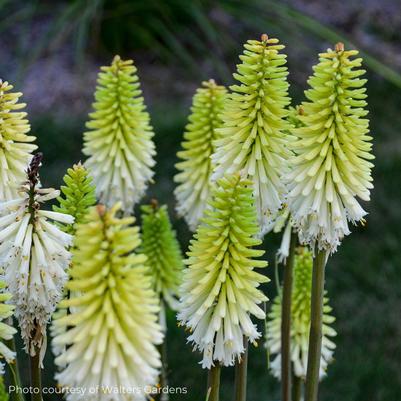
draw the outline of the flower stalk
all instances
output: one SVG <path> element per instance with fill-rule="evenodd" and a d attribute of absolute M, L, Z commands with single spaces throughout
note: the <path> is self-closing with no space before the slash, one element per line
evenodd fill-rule
<path fill-rule="evenodd" d="M 321 250 L 316 250 L 316 254 L 313 263 L 312 289 L 311 302 L 311 322 L 309 340 L 308 360 L 306 381 L 305 394 L 305 401 L 317 401 L 318 397 L 318 390 L 320 366 L 322 342 L 323 309 L 324 303 L 324 290 L 325 268 L 327 257 L 327 251 Z"/>
<path fill-rule="evenodd" d="M 167 341 L 166 334 L 167 330 L 166 315 L 166 307 L 165 302 L 162 298 L 160 301 L 160 306 L 161 310 L 160 315 L 161 316 L 160 320 L 160 324 L 165 330 L 165 337 L 162 343 L 158 347 L 160 355 L 161 361 L 161 367 L 159 383 L 160 387 L 159 388 L 159 401 L 168 401 L 169 399 L 168 392 L 163 392 L 163 388 L 167 388 L 168 384 L 168 360 Z"/>
<path fill-rule="evenodd" d="M 293 278 L 294 260 L 295 248 L 297 240 L 297 234 L 292 232 L 290 242 L 289 254 L 284 265 L 283 289 L 282 292 L 282 302 L 281 306 L 282 310 L 281 331 L 282 354 L 281 356 L 282 360 L 281 365 L 281 374 L 282 382 L 281 380 L 282 400 L 285 401 L 291 401 L 291 378 L 292 374 L 291 353 L 291 310 L 292 296 Z"/>
<path fill-rule="evenodd" d="M 30 381 L 32 392 L 31 401 L 42 401 L 42 395 L 41 372 L 41 367 L 40 354 L 39 349 L 34 356 L 30 356 Z"/>
<path fill-rule="evenodd" d="M 292 376 L 292 401 L 301 401 L 302 399 L 302 388 L 303 380 L 299 377 L 294 374 Z"/>
<path fill-rule="evenodd" d="M 22 388 L 22 384 L 18 365 L 16 361 L 13 365 L 9 365 L 11 385 L 17 388 Z M 25 401 L 25 399 L 22 393 L 18 392 L 14 392 L 11 394 L 9 394 L 10 401 Z"/>
<path fill-rule="evenodd" d="M 209 401 L 219 401 L 220 383 L 221 370 L 221 366 L 220 363 L 216 362 L 214 366 L 210 367 L 208 371 L 207 397 L 206 400 Z"/>
<path fill-rule="evenodd" d="M 8 363 L 9 374 L 11 385 L 17 388 L 22 387 L 22 383 L 19 369 L 19 365 L 16 350 L 15 339 L 13 335 L 10 339 L 4 342 L 7 348 L 15 355 L 15 359 L 11 362 Z M 14 392 L 10 394 L 10 401 L 25 401 L 25 398 L 23 394 L 19 392 Z M 13 320 L 10 316 L 7 320 L 7 325 L 15 330 L 13 327 Z"/>
<path fill-rule="evenodd" d="M 248 354 L 248 340 L 244 337 L 244 346 L 245 350 L 243 354 L 237 361 L 235 367 L 235 381 L 234 385 L 235 389 L 235 393 L 234 400 L 237 401 L 246 401 L 247 381 L 247 376 Z"/>
<path fill-rule="evenodd" d="M 293 279 L 291 305 L 291 345 L 290 352 L 292 367 L 291 365 L 293 375 L 304 381 L 307 373 L 307 366 L 309 342 L 309 336 L 311 320 L 311 301 L 313 266 L 313 255 L 306 247 L 300 247 L 295 249 L 293 272 Z M 268 329 L 266 335 L 268 352 L 274 357 L 271 363 L 270 368 L 273 375 L 281 380 L 282 343 L 281 338 L 282 304 L 282 288 L 276 297 L 269 315 Z M 330 306 L 328 297 L 325 295 L 323 308 L 322 347 L 319 376 L 320 379 L 324 378 L 328 366 L 333 359 L 333 354 L 336 346 L 332 339 L 336 335 L 336 331 L 331 327 L 336 318 L 331 314 L 332 310 Z"/>

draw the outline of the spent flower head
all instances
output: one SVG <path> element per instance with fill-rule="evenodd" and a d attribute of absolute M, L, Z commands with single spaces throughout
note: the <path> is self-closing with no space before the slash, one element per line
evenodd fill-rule
<path fill-rule="evenodd" d="M 40 153 L 34 156 L 27 171 L 27 180 L 20 189 L 18 198 L 0 203 L 0 262 L 5 271 L 5 280 L 12 297 L 10 302 L 16 306 L 15 315 L 18 320 L 26 349 L 31 355 L 35 355 L 45 342 L 46 338 L 46 327 L 49 319 L 62 295 L 62 290 L 67 277 L 66 270 L 70 262 L 70 254 L 68 249 L 72 241 L 71 235 L 63 232 L 52 221 L 65 224 L 72 224 L 74 220 L 71 215 L 51 211 L 41 210 L 41 206 L 44 202 L 56 198 L 59 194 L 59 190 L 40 188 L 38 172 L 42 156 Z"/>

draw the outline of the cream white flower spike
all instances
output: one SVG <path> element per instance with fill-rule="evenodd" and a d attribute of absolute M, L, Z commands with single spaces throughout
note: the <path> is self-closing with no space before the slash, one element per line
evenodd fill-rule
<path fill-rule="evenodd" d="M 361 69 L 362 58 L 352 58 L 358 54 L 356 50 L 346 51 L 340 42 L 334 50 L 329 49 L 326 53 L 320 54 L 319 62 L 314 68 L 314 74 L 308 81 L 311 88 L 304 93 L 308 100 L 302 104 L 303 112 L 297 117 L 303 125 L 292 130 L 297 139 L 291 143 L 291 148 L 295 154 L 289 161 L 291 171 L 285 177 L 289 190 L 288 201 L 294 225 L 298 231 L 301 242 L 313 246 L 317 244 L 319 248 L 334 252 L 344 236 L 350 233 L 348 222 L 362 222 L 366 213 L 356 198 L 368 201 L 370 197 L 370 191 L 373 187 L 371 173 L 373 165 L 370 160 L 375 159 L 371 152 L 372 144 L 369 134 L 369 120 L 365 117 L 368 113 L 365 109 L 366 103 L 365 79 L 359 79 L 366 72 Z"/>
<path fill-rule="evenodd" d="M 155 146 L 152 140 L 154 134 L 149 122 L 150 118 L 145 106 L 137 74 L 137 70 L 132 60 L 123 61 L 117 55 L 110 66 L 102 67 L 98 77 L 98 85 L 96 89 L 93 107 L 95 111 L 90 114 L 90 120 L 86 126 L 90 130 L 84 133 L 84 154 L 90 156 L 85 163 L 93 178 L 99 200 L 110 207 L 117 202 L 121 202 L 123 211 L 127 214 L 131 213 L 134 205 L 142 198 L 153 175 L 152 168 L 154 164 Z"/>
<path fill-rule="evenodd" d="M 303 379 L 306 377 L 308 353 L 309 334 L 311 318 L 310 312 L 311 304 L 312 268 L 313 261 L 311 252 L 304 248 L 298 248 L 295 255 L 293 288 L 292 295 L 291 326 L 291 359 L 295 375 Z M 270 365 L 273 375 L 279 379 L 281 376 L 281 314 L 282 308 L 280 296 L 278 294 L 274 301 L 271 312 L 269 313 L 267 325 L 267 346 L 273 359 Z M 320 379 L 325 376 L 328 364 L 332 361 L 335 345 L 331 338 L 335 336 L 336 332 L 331 326 L 335 319 L 331 314 L 331 308 L 328 303 L 328 298 L 325 297 L 323 311 L 323 328 L 322 351 L 320 366 Z"/>
<path fill-rule="evenodd" d="M 161 364 L 160 355 L 156 346 L 162 342 L 163 337 L 160 325 L 158 324 L 159 300 L 152 288 L 152 280 L 148 273 L 145 255 L 134 252 L 140 245 L 139 228 L 131 225 L 136 220 L 132 217 L 120 218 L 116 216 L 120 208 L 119 204 L 108 210 L 102 205 L 91 208 L 86 218 L 86 223 L 78 224 L 73 250 L 73 262 L 67 287 L 71 292 L 71 297 L 60 302 L 60 308 L 69 308 L 70 313 L 53 321 L 57 334 L 53 341 L 54 347 L 59 350 L 66 348 L 54 361 L 62 369 L 56 376 L 61 386 L 85 388 L 99 388 L 100 392 L 92 397 L 87 395 L 80 396 L 71 394 L 66 399 L 73 401 L 83 400 L 110 401 L 145 400 L 144 389 L 148 386 L 156 385 Z M 106 387 L 118 390 L 118 393 L 106 394 L 101 391 Z M 141 392 L 132 395 L 123 392 L 133 390 Z"/>
<path fill-rule="evenodd" d="M 67 277 L 65 270 L 68 266 L 70 261 L 70 254 L 67 250 L 72 241 L 72 237 L 59 229 L 52 221 L 68 224 L 72 224 L 74 220 L 72 216 L 50 211 L 40 210 L 41 203 L 57 197 L 60 192 L 53 189 L 47 189 L 37 188 L 38 182 L 38 170 L 42 154 L 37 154 L 32 160 L 28 169 L 28 180 L 20 189 L 20 197 L 9 201 L 0 203 L 0 262 L 5 271 L 5 280 L 12 295 L 11 303 L 16 306 L 15 315 L 18 320 L 27 352 L 33 355 L 44 345 L 47 323 L 62 295 L 62 290 Z"/>
<path fill-rule="evenodd" d="M 284 47 L 275 39 L 262 35 L 261 41 L 250 40 L 244 45 L 245 49 L 243 54 L 240 58 L 242 62 L 237 68 L 237 72 L 233 77 L 240 83 L 230 87 L 231 92 L 228 96 L 222 116 L 223 127 L 217 131 L 220 136 L 215 142 L 216 151 L 212 157 L 215 168 L 212 176 L 212 180 L 222 177 L 225 173 L 234 173 L 239 171 L 253 181 L 256 210 L 258 214 L 258 220 L 262 235 L 271 229 L 278 212 L 282 206 L 286 190 L 281 178 L 282 171 L 285 167 L 289 152 L 286 147 L 289 125 L 286 119 L 288 112 L 286 108 L 289 104 L 286 59 L 286 55 L 281 52 Z"/>
<path fill-rule="evenodd" d="M 178 303 L 176 298 L 179 286 L 182 280 L 182 274 L 184 265 L 180 245 L 176 237 L 176 233 L 171 224 L 166 204 L 159 207 L 157 200 L 153 200 L 150 205 L 144 205 L 141 207 L 142 233 L 142 244 L 141 251 L 147 256 L 147 260 L 146 264 L 149 269 L 149 273 L 152 279 L 153 288 L 163 304 L 167 303 L 171 309 L 176 309 Z"/>
<path fill-rule="evenodd" d="M 177 202 L 177 213 L 184 217 L 190 229 L 195 231 L 204 210 L 211 188 L 211 175 L 213 170 L 211 156 L 215 150 L 214 141 L 219 137 L 218 130 L 222 124 L 221 116 L 227 92 L 225 87 L 216 84 L 213 79 L 202 83 L 202 87 L 198 88 L 194 96 L 188 123 L 184 135 L 184 140 L 181 145 L 182 149 L 176 154 L 181 161 L 175 165 L 179 172 L 173 179 L 179 184 L 174 191 Z"/>
<path fill-rule="evenodd" d="M 36 138 L 27 134 L 30 130 L 29 122 L 27 119 L 27 113 L 20 110 L 27 106 L 23 103 L 17 103 L 23 93 L 14 93 L 10 91 L 14 88 L 8 82 L 0 80 L 0 201 L 5 201 L 17 198 L 19 187 L 26 178 L 25 172 L 32 157 L 32 152 L 38 147 L 32 143 Z"/>
<path fill-rule="evenodd" d="M 261 239 L 255 238 L 259 230 L 252 194 L 252 181 L 240 178 L 239 174 L 225 176 L 219 180 L 213 190 L 203 217 L 191 242 L 186 263 L 189 267 L 184 271 L 183 282 L 180 288 L 181 297 L 178 318 L 191 333 L 187 340 L 194 343 L 194 347 L 203 353 L 202 366 L 209 369 L 217 361 L 226 366 L 233 365 L 241 356 L 244 351 L 244 338 L 252 342 L 259 338 L 260 334 L 250 316 L 262 319 L 266 317 L 259 305 L 267 299 L 259 288 L 260 284 L 269 281 L 267 277 L 255 271 L 255 268 L 262 268 L 268 265 L 266 261 L 256 259 L 264 254 L 263 250 L 252 248 L 261 244 Z"/>
<path fill-rule="evenodd" d="M 4 290 L 6 286 L 5 282 L 2 280 L 0 280 L 0 343 L 0 357 L 4 358 L 7 363 L 12 363 L 15 359 L 15 352 L 9 349 L 7 345 L 3 341 L 11 340 L 16 331 L 13 327 L 10 326 L 4 321 L 12 315 L 15 308 L 14 306 L 7 303 L 11 299 L 11 294 L 10 294 Z M 0 375 L 4 375 L 4 364 L 0 362 Z"/>

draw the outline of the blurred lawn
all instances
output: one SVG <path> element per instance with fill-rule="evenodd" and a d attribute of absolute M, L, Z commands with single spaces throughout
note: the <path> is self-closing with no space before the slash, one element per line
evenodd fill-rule
<path fill-rule="evenodd" d="M 351 236 L 345 239 L 339 250 L 329 261 L 327 269 L 327 287 L 337 321 L 335 326 L 338 333 L 335 361 L 329 368 L 329 375 L 321 385 L 321 401 L 396 401 L 400 399 L 401 389 L 401 253 L 400 249 L 401 239 L 401 117 L 400 113 L 401 91 L 382 81 L 372 77 L 368 86 L 371 127 L 374 138 L 374 151 L 377 157 L 374 171 L 375 185 L 372 202 L 365 206 L 370 213 L 365 227 L 354 228 Z M 175 155 L 180 143 L 189 106 L 188 100 L 177 99 L 173 102 L 167 98 L 153 103 L 149 107 L 156 133 L 157 159 L 155 182 L 149 190 L 149 197 L 157 197 L 161 203 L 167 203 L 182 246 L 186 250 L 190 234 L 182 220 L 177 219 L 174 212 L 173 183 Z M 61 121 L 52 120 L 50 116 L 42 116 L 37 119 L 32 118 L 33 132 L 37 135 L 39 147 L 45 156 L 42 172 L 42 182 L 47 185 L 59 186 L 66 168 L 83 157 L 80 151 L 84 121 L 67 117 Z M 173 312 L 169 317 L 169 329 L 168 342 L 170 371 L 170 386 L 188 386 L 188 395 L 171 396 L 171 400 L 194 401 L 204 400 L 206 376 L 199 365 L 200 355 L 191 352 L 191 345 L 185 345 L 185 334 L 182 328 L 177 327 Z M 278 383 L 268 375 L 266 352 L 260 343 L 258 348 L 252 348 L 250 352 L 249 375 L 249 401 L 271 401 L 280 399 Z M 271 262 L 267 272 L 272 280 L 267 286 L 270 297 L 274 296 L 274 270 L 272 260 L 279 238 L 268 235 L 264 243 Z M 221 401 L 232 401 L 233 369 L 223 369 Z M 295 104 L 299 101 L 300 88 L 292 88 Z M 48 350 L 46 368 L 50 367 L 52 353 Z M 52 378 L 46 374 L 45 384 L 50 385 Z M 27 371 L 22 377 L 27 378 Z"/>

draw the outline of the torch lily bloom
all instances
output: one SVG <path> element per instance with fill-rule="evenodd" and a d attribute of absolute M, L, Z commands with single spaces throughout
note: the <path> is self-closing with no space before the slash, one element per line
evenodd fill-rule
<path fill-rule="evenodd" d="M 166 205 L 159 207 L 155 201 L 152 205 L 145 205 L 141 207 L 142 213 L 142 237 L 143 241 L 142 248 L 143 253 L 148 257 L 147 266 L 149 267 L 154 289 L 161 299 L 167 303 L 171 308 L 176 309 L 177 305 L 176 297 L 178 293 L 178 288 L 181 282 L 182 272 L 184 266 L 180 246 L 176 238 L 176 234 L 171 225 Z"/>
<path fill-rule="evenodd" d="M 11 316 L 12 316 L 15 306 L 9 304 L 8 302 L 11 298 L 11 294 L 5 291 L 6 286 L 5 282 L 1 280 L 0 283 L 0 342 L 0 356 L 5 359 L 6 363 L 12 363 L 15 359 L 16 355 L 14 351 L 10 350 L 8 346 L 3 341 L 11 340 L 13 336 L 16 332 L 16 330 L 4 321 Z M 0 375 L 4 375 L 4 364 L 0 362 Z"/>
<path fill-rule="evenodd" d="M 123 211 L 127 214 L 131 213 L 133 207 L 142 197 L 153 174 L 152 168 L 154 164 L 155 146 L 152 140 L 154 134 L 149 122 L 150 118 L 145 106 L 137 74 L 137 70 L 132 60 L 124 61 L 117 55 L 110 66 L 102 67 L 98 77 L 98 84 L 95 94 L 94 111 L 89 115 L 90 119 L 86 126 L 90 130 L 84 133 L 84 154 L 90 157 L 84 162 L 93 178 L 99 200 L 110 208 L 117 202 L 121 202 Z"/>
<path fill-rule="evenodd" d="M 287 107 L 289 104 L 286 59 L 286 55 L 280 52 L 284 47 L 275 39 L 262 35 L 261 41 L 249 40 L 245 45 L 244 53 L 240 58 L 242 62 L 237 68 L 237 72 L 233 77 L 240 83 L 230 87 L 231 92 L 228 96 L 222 116 L 224 126 L 218 130 L 220 138 L 215 141 L 216 152 L 211 156 L 215 167 L 212 177 L 213 180 L 220 178 L 226 173 L 234 173 L 240 171 L 252 180 L 258 219 L 262 235 L 268 231 L 282 206 L 286 189 L 280 178 L 289 154 L 286 145 L 288 140 L 286 131 L 289 127 L 286 117 L 288 113 Z"/>
<path fill-rule="evenodd" d="M 23 103 L 18 103 L 19 99 L 23 94 L 19 92 L 11 92 L 14 87 L 6 81 L 0 80 L 0 201 L 5 201 L 15 199 L 18 195 L 19 188 L 21 184 L 26 178 L 26 169 L 32 157 L 32 152 L 38 147 L 32 143 L 36 138 L 33 136 L 27 135 L 30 130 L 30 125 L 27 119 L 27 113 L 20 110 L 27 106 Z"/>
<path fill-rule="evenodd" d="M 70 313 L 57 319 L 53 323 L 59 333 L 52 341 L 58 349 L 67 348 L 54 361 L 61 370 L 55 376 L 62 387 L 100 388 L 94 399 L 99 400 L 145 400 L 146 387 L 156 385 L 161 361 L 156 345 L 163 341 L 162 329 L 158 323 L 159 302 L 153 289 L 151 279 L 147 273 L 146 255 L 132 252 L 140 246 L 139 228 L 131 225 L 136 220 L 132 217 L 120 218 L 116 216 L 122 206 L 117 204 L 108 211 L 102 204 L 90 209 L 86 223 L 78 225 L 73 249 L 73 263 L 70 272 L 71 278 L 66 286 L 71 292 L 71 297 L 60 302 L 60 308 L 70 308 Z M 69 394 L 68 400 L 86 400 L 88 396 Z M 119 388 L 118 393 L 101 391 L 108 388 Z M 57 329 L 65 327 L 66 331 Z"/>
<path fill-rule="evenodd" d="M 223 176 L 213 190 L 201 222 L 191 242 L 186 263 L 188 267 L 184 272 L 183 282 L 180 288 L 181 299 L 178 320 L 192 332 L 187 340 L 194 344 L 194 348 L 203 353 L 202 366 L 209 369 L 217 362 L 226 366 L 233 365 L 244 351 L 244 340 L 253 342 L 261 336 L 256 326 L 252 321 L 251 315 L 264 320 L 265 314 L 259 305 L 268 299 L 259 288 L 260 284 L 269 281 L 267 277 L 254 271 L 255 268 L 262 268 L 267 265 L 267 261 L 255 259 L 265 254 L 263 250 L 253 249 L 262 242 L 255 237 L 259 231 L 253 197 L 252 181 L 241 178 L 239 174 Z"/>
<path fill-rule="evenodd" d="M 222 125 L 221 114 L 227 94 L 227 89 L 223 86 L 217 85 L 213 79 L 202 83 L 202 87 L 197 90 L 194 97 L 188 124 L 184 136 L 184 140 L 181 145 L 183 149 L 176 154 L 182 160 L 175 165 L 179 172 L 173 179 L 179 184 L 174 191 L 177 201 L 177 212 L 180 216 L 184 216 L 191 230 L 195 231 L 206 205 L 206 202 L 209 196 L 212 184 L 210 180 L 213 168 L 212 165 L 211 156 L 215 151 L 214 141 L 220 137 L 218 130 Z"/>
<path fill-rule="evenodd" d="M 90 207 L 96 203 L 95 188 L 92 182 L 93 181 L 85 167 L 80 163 L 72 165 L 74 166 L 68 169 L 67 172 L 63 178 L 65 185 L 60 188 L 62 195 L 57 198 L 59 205 L 57 206 L 53 206 L 53 210 L 60 213 L 68 214 L 74 217 L 74 225 L 63 225 L 63 231 L 71 234 L 75 234 L 76 225 L 84 222 L 85 217 L 88 212 Z"/>
<path fill-rule="evenodd" d="M 291 358 L 294 375 L 304 380 L 306 376 L 308 356 L 309 333 L 311 321 L 311 298 L 312 276 L 312 266 L 313 262 L 312 253 L 305 248 L 298 248 L 295 255 L 293 287 L 292 292 L 291 319 Z M 280 379 L 281 375 L 281 298 L 278 294 L 273 303 L 272 309 L 268 316 L 266 341 L 267 347 L 270 353 L 274 358 L 271 364 L 271 370 L 274 376 Z M 331 338 L 335 336 L 336 332 L 331 326 L 335 319 L 331 314 L 332 310 L 328 303 L 328 298 L 325 296 L 323 311 L 323 328 L 322 349 L 320 367 L 320 378 L 325 376 L 328 364 L 332 361 L 335 345 Z"/>
<path fill-rule="evenodd" d="M 294 225 L 299 233 L 300 241 L 313 247 L 317 245 L 319 249 L 334 252 L 344 236 L 350 233 L 348 223 L 364 222 L 365 212 L 357 199 L 370 200 L 370 191 L 373 187 L 371 173 L 373 156 L 371 152 L 372 146 L 369 134 L 369 120 L 367 120 L 365 79 L 359 78 L 366 72 L 361 68 L 362 58 L 354 58 L 359 53 L 355 50 L 344 50 L 343 44 L 339 43 L 334 50 L 329 49 L 320 55 L 319 63 L 314 67 L 314 74 L 309 80 L 310 89 L 305 92 L 307 100 L 301 104 L 303 112 L 298 116 L 303 126 L 291 130 L 296 139 L 290 143 L 294 156 L 289 159 L 290 170 L 285 179 L 288 185 L 288 201 Z"/>

